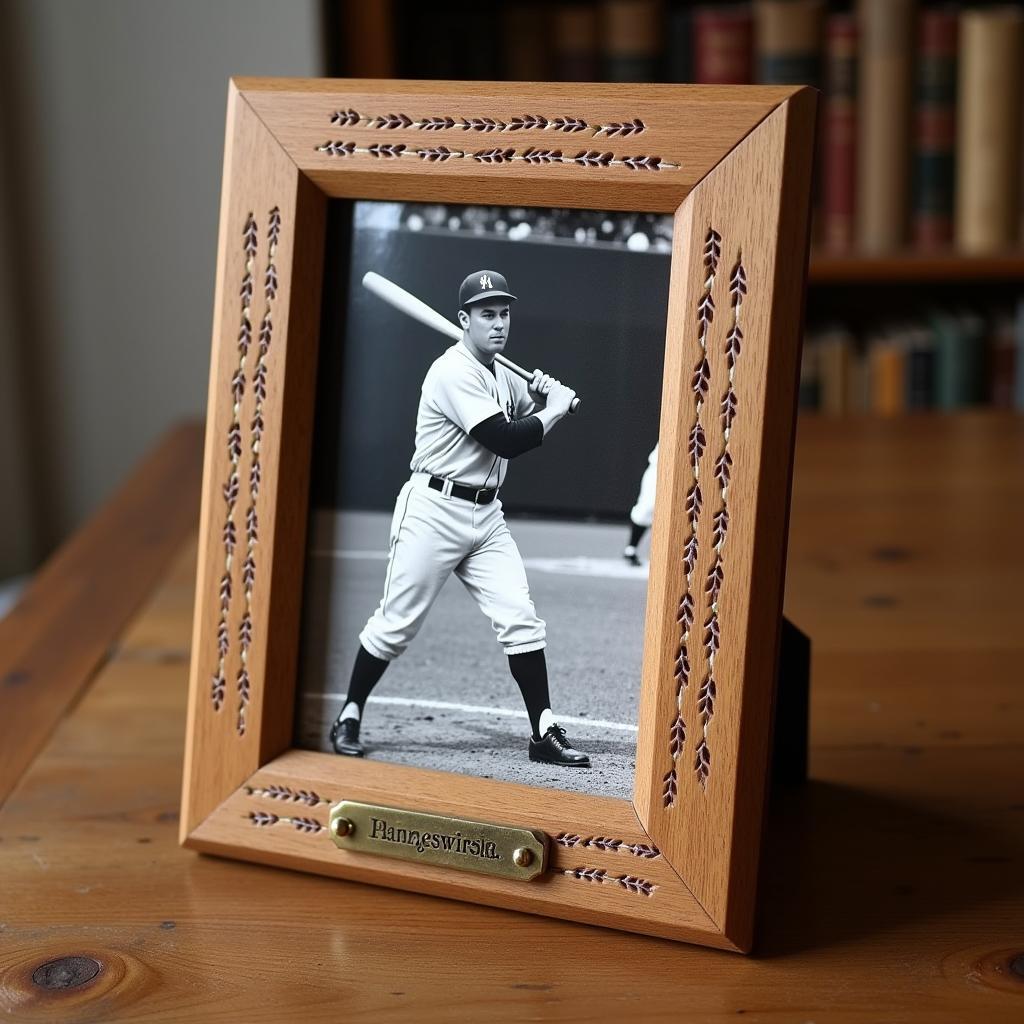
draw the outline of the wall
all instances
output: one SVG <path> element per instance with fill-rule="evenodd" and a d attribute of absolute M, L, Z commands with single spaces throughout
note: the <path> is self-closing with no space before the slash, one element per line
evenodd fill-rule
<path fill-rule="evenodd" d="M 0 43 L 0 80 L 7 115 L 6 190 L 0 197 L 0 267 L 14 267 L 1 298 L 12 298 L 0 316 L 2 373 L 0 412 L 14 416 L 5 392 L 13 390 L 24 398 L 20 451 L 13 457 L 0 446 L 0 478 L 29 499 L 36 537 L 21 524 L 19 542 L 0 549 L 0 577 L 51 548 L 95 508 L 173 421 L 204 415 L 227 86 L 229 75 L 321 75 L 320 5 L 310 2 L 273 3 L 268 0 L 180 0 L 170 3 L 111 0 L 71 3 L 54 0 L 14 0 L 6 5 Z"/>
<path fill-rule="evenodd" d="M 532 241 L 514 242 L 492 237 L 356 227 L 348 238 L 344 203 L 331 203 L 324 285 L 324 315 L 319 363 L 312 502 L 322 507 L 390 509 L 401 483 L 408 478 L 421 385 L 428 368 L 452 341 L 391 308 L 360 286 L 364 272 L 375 269 L 455 320 L 458 286 L 466 273 L 485 267 L 503 272 L 519 300 L 513 304 L 507 356 L 527 368 L 541 367 L 577 389 L 582 399 L 581 413 L 560 423 L 537 451 L 528 453 L 511 465 L 501 496 L 508 511 L 625 520 L 658 434 L 670 266 L 668 254 Z"/>

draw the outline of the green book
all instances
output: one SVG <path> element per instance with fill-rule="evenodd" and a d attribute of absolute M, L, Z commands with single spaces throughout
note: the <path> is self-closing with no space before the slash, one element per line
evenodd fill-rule
<path fill-rule="evenodd" d="M 985 397 L 985 323 L 980 316 L 968 312 L 954 313 L 936 311 L 930 317 L 935 339 L 935 365 L 934 369 L 935 407 L 941 410 L 953 410 L 981 403 Z"/>

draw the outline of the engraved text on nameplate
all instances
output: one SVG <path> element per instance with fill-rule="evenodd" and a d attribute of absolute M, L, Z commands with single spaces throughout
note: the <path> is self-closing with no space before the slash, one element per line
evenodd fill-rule
<path fill-rule="evenodd" d="M 542 874 L 546 866 L 548 841 L 544 832 L 343 800 L 330 809 L 330 833 L 337 847 L 345 851 L 373 854 L 500 877 L 529 880 Z"/>

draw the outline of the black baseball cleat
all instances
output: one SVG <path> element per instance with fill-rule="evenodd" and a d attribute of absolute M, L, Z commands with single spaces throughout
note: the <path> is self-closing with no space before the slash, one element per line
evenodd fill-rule
<path fill-rule="evenodd" d="M 358 719 L 350 717 L 343 719 L 338 719 L 334 722 L 330 731 L 329 738 L 337 754 L 361 757 L 365 755 L 365 749 L 359 739 L 360 723 Z"/>
<path fill-rule="evenodd" d="M 635 546 L 627 545 L 623 552 L 623 557 L 627 564 L 635 567 L 639 567 L 642 565 L 637 553 Z"/>
<path fill-rule="evenodd" d="M 565 730 L 555 723 L 548 728 L 540 740 L 530 739 L 529 748 L 529 758 L 533 761 L 572 767 L 591 767 L 589 756 L 581 751 L 574 749 L 567 739 Z"/>

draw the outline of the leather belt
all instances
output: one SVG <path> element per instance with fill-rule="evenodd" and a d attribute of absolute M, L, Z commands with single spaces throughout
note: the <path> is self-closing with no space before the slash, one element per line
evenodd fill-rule
<path fill-rule="evenodd" d="M 450 495 L 480 505 L 486 505 L 493 501 L 497 494 L 497 489 L 476 489 L 439 478 L 431 475 L 429 482 L 429 487 L 446 495 Z"/>

